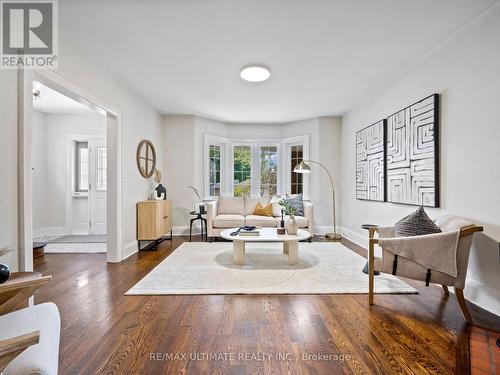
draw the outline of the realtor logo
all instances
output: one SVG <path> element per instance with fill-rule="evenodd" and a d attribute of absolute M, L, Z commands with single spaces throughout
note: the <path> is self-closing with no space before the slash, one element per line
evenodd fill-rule
<path fill-rule="evenodd" d="M 1 34 L 1 68 L 56 68 L 57 58 L 57 0 L 32 1 L 8 0 L 1 0 L 1 17 L 2 23 Z"/>

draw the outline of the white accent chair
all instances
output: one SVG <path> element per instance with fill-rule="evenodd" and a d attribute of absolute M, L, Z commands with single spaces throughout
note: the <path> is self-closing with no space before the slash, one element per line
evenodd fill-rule
<path fill-rule="evenodd" d="M 460 307 L 467 322 L 472 323 L 472 318 L 467 308 L 463 293 L 466 277 L 469 257 L 472 241 L 473 233 L 484 230 L 481 226 L 476 226 L 462 218 L 453 216 L 444 216 L 436 220 L 436 224 L 444 233 L 456 232 L 458 239 L 456 246 L 455 259 L 451 258 L 456 265 L 456 277 L 437 270 L 429 265 L 425 266 L 414 260 L 400 255 L 396 257 L 394 253 L 385 248 L 382 240 L 382 258 L 375 257 L 375 247 L 381 239 L 388 240 L 400 248 L 405 247 L 425 252 L 429 249 L 422 243 L 429 243 L 428 240 L 438 240 L 442 233 L 408 237 L 396 237 L 394 227 L 373 227 L 369 229 L 369 304 L 374 305 L 374 271 L 396 274 L 398 276 L 442 285 L 445 294 L 449 295 L 448 286 L 453 286 Z M 373 238 L 377 231 L 379 238 Z"/>
<path fill-rule="evenodd" d="M 44 303 L 19 310 L 0 316 L 0 364 L 6 365 L 1 375 L 25 375 L 30 374 L 57 375 L 58 370 L 60 328 L 60 316 L 57 306 L 53 303 Z"/>
<path fill-rule="evenodd" d="M 266 227 L 269 228 L 276 228 L 280 225 L 281 217 L 280 209 L 277 203 L 273 203 L 273 216 L 269 217 L 265 216 L 252 215 L 258 202 L 265 206 L 270 203 L 269 198 L 250 198 L 236 197 L 220 196 L 217 201 L 212 201 L 207 203 L 207 231 L 210 242 L 215 237 L 220 237 L 220 233 L 224 230 L 230 228 L 241 227 L 245 225 Z M 313 206 L 310 202 L 304 201 L 304 216 L 295 216 L 299 228 L 309 231 L 313 235 Z M 286 222 L 288 217 L 284 217 Z"/>

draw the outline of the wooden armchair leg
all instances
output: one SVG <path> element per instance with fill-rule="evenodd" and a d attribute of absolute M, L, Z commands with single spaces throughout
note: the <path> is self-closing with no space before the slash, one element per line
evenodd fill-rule
<path fill-rule="evenodd" d="M 465 319 L 468 323 L 472 323 L 473 321 L 469 311 L 467 307 L 465 299 L 463 293 L 463 289 L 461 289 L 455 288 L 455 292 L 458 302 L 463 314 Z"/>
<path fill-rule="evenodd" d="M 445 295 L 448 296 L 449 296 L 449 290 L 447 286 L 446 285 L 442 285 L 443 290 Z"/>
<path fill-rule="evenodd" d="M 369 304 L 373 306 L 374 300 L 374 246 L 376 242 L 377 244 L 377 239 L 370 238 L 369 243 L 369 295 Z"/>

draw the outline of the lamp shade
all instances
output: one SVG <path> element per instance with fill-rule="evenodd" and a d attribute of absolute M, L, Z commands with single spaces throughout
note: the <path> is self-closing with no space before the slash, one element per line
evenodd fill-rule
<path fill-rule="evenodd" d="M 307 173 L 311 173 L 311 170 L 309 165 L 303 161 L 296 165 L 294 169 L 294 173 L 300 173 L 304 174 Z"/>

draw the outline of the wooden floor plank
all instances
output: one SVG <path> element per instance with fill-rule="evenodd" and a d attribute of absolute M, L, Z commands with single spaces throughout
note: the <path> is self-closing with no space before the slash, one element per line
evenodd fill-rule
<path fill-rule="evenodd" d="M 60 352 L 60 374 L 338 374 L 393 374 L 397 373 L 432 374 L 462 373 L 468 369 L 467 327 L 453 295 L 446 297 L 440 287 L 434 286 L 427 288 L 421 283 L 405 280 L 419 290 L 420 295 L 375 295 L 375 306 L 369 306 L 367 295 L 268 295 L 124 296 L 125 292 L 155 267 L 184 241 L 185 237 L 174 237 L 173 241 L 163 242 L 155 252 L 141 252 L 118 264 L 107 264 L 105 254 L 48 254 L 35 260 L 35 270 L 54 277 L 52 283 L 38 291 L 35 297 L 36 303 L 51 301 L 58 305 L 62 320 Z M 273 356 L 263 361 L 243 358 L 202 360 L 209 353 L 269 353 Z M 491 327 L 500 327 L 500 318 L 470 304 L 472 315 L 477 323 Z M 301 357 L 305 355 L 331 354 L 351 356 L 347 361 L 319 360 Z M 157 353 L 186 355 L 175 359 L 155 357 Z M 345 240 L 345 245 L 364 256 L 364 250 Z M 198 353 L 199 358 L 191 357 L 191 353 Z"/>

